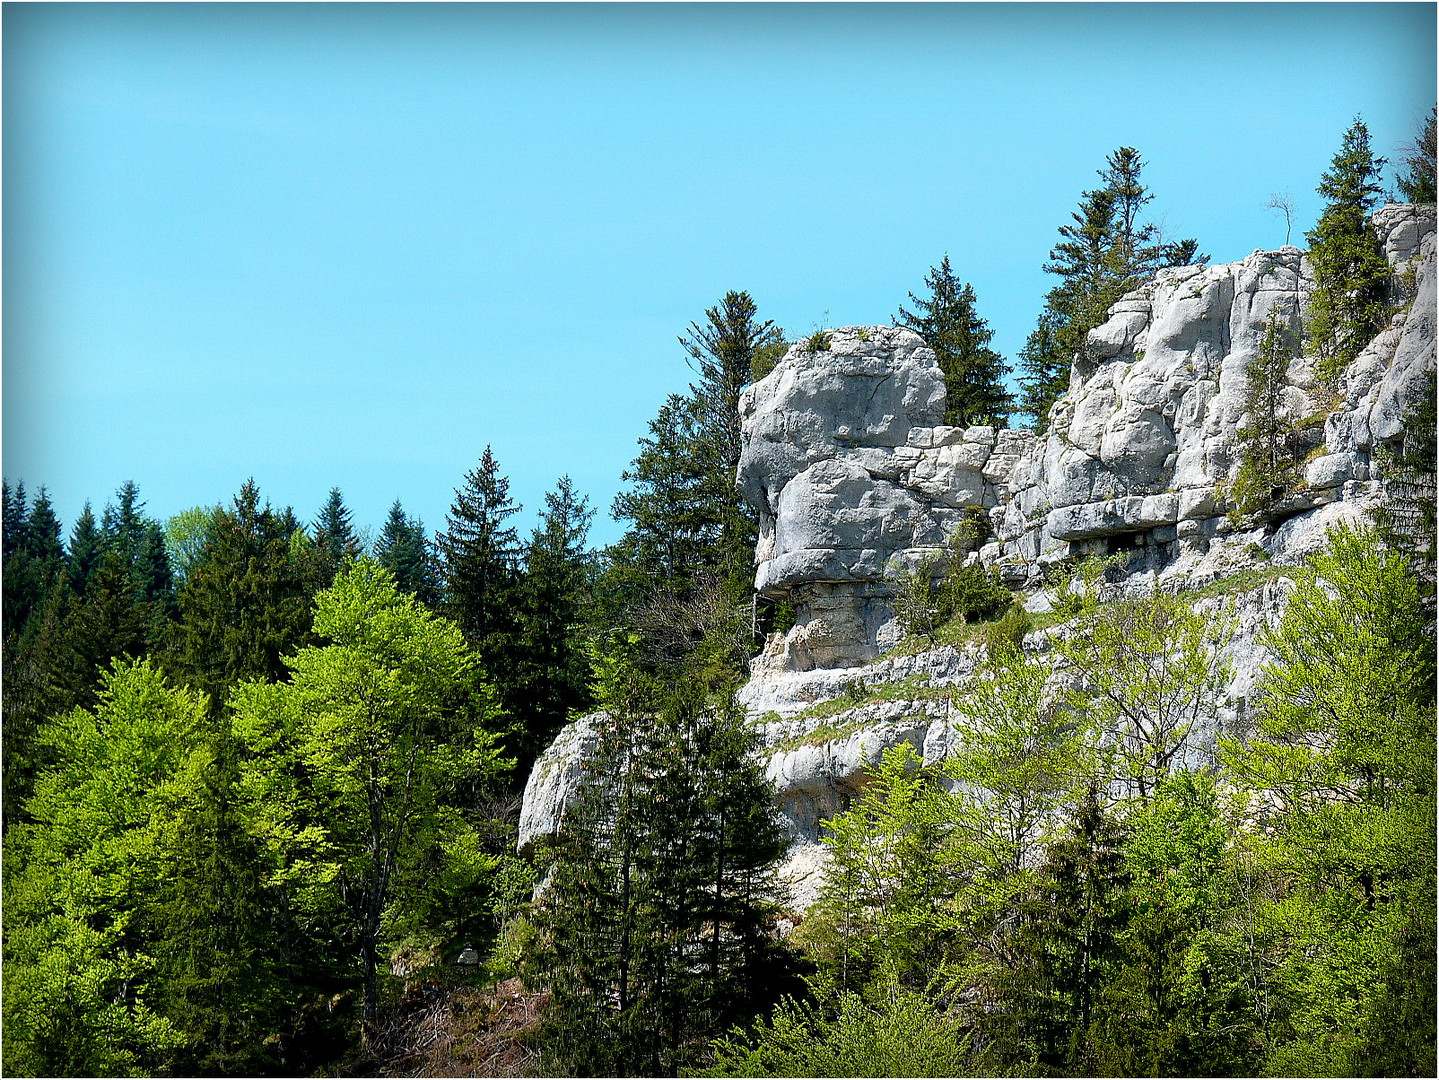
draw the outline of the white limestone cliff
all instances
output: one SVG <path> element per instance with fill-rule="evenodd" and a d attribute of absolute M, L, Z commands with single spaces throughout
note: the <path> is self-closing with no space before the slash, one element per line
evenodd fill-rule
<path fill-rule="evenodd" d="M 1112 597 L 1201 587 L 1257 563 L 1296 565 L 1320 546 L 1331 523 L 1367 515 L 1383 492 L 1379 448 L 1394 445 L 1435 361 L 1435 221 L 1433 207 L 1398 206 L 1378 210 L 1372 222 L 1411 299 L 1345 372 L 1337 396 L 1316 381 L 1311 358 L 1297 357 L 1288 370 L 1283 408 L 1291 420 L 1311 420 L 1302 483 L 1263 527 L 1235 529 L 1223 494 L 1238 465 L 1236 432 L 1244 421 L 1246 373 L 1271 310 L 1302 319 L 1312 285 L 1305 254 L 1290 246 L 1225 265 L 1168 269 L 1112 307 L 1109 320 L 1090 334 L 1092 363 L 1075 369 L 1069 390 L 1051 411 L 1046 433 L 943 425 L 944 382 L 931 350 L 906 328 L 850 327 L 830 331 L 823 351 L 794 345 L 771 373 L 742 393 L 739 488 L 760 514 L 755 587 L 796 605 L 796 625 L 765 643 L 740 698 L 764 730 L 768 771 L 795 842 L 786 868 L 800 903 L 813 897 L 823 862 L 820 823 L 853 795 L 884 748 L 905 740 L 931 763 L 943 755 L 951 734 L 951 705 L 932 690 L 960 686 L 973 675 L 979 654 L 948 647 L 913 656 L 881 656 L 898 639 L 885 568 L 913 564 L 937 548 L 974 507 L 988 516 L 994 534 L 974 556 L 1027 596 L 1031 611 L 1047 608 L 1046 568 L 1088 554 L 1129 553 L 1128 567 L 1106 588 Z M 1221 729 L 1241 730 L 1249 694 L 1264 659 L 1258 630 L 1278 619 L 1288 587 L 1283 577 L 1258 588 L 1200 601 L 1238 626 L 1227 653 L 1233 670 L 1216 727 L 1192 738 L 1193 753 L 1210 753 Z M 565 731 L 537 765 L 526 792 L 520 844 L 554 829 L 586 738 L 585 720 Z M 927 688 L 817 718 L 803 715 L 814 703 L 840 698 L 858 680 L 870 688 L 907 680 Z M 1044 635 L 1030 635 L 1025 647 L 1042 651 Z"/>

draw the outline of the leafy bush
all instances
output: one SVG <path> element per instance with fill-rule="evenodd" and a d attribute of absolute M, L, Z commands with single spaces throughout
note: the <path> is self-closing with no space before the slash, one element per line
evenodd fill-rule
<path fill-rule="evenodd" d="M 768 1020 L 762 1020 L 750 1034 L 737 1028 L 713 1044 L 718 1059 L 708 1076 L 835 1077 L 887 1076 L 892 1077 L 965 1075 L 970 1040 L 957 1018 L 937 1009 L 933 1001 L 921 994 L 896 988 L 879 1004 L 870 1004 L 853 992 L 840 995 L 835 1016 L 810 1004 L 786 999 Z"/>

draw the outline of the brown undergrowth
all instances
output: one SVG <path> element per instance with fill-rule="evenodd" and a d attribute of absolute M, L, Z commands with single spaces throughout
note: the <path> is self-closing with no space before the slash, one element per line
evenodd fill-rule
<path fill-rule="evenodd" d="M 419 979 L 409 985 L 401 999 L 386 1009 L 378 1022 L 376 1034 L 346 1074 L 356 1076 L 447 1077 L 519 1077 L 537 1075 L 540 1064 L 539 1049 L 533 1043 L 548 992 L 526 992 L 517 977 L 487 987 L 450 983 L 437 979 Z"/>

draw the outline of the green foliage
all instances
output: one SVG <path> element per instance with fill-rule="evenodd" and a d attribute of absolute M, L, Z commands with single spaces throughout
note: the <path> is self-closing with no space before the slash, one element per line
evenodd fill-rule
<path fill-rule="evenodd" d="M 1398 189 L 1405 201 L 1417 204 L 1434 204 L 1436 200 L 1436 115 L 1439 109 L 1431 108 L 1430 115 L 1425 121 L 1414 144 L 1406 150 L 1404 161 L 1408 173 L 1397 178 Z"/>
<path fill-rule="evenodd" d="M 513 649 L 515 595 L 518 585 L 520 548 L 516 530 L 506 521 L 523 509 L 509 497 L 509 479 L 503 475 L 488 445 L 478 465 L 466 474 L 463 486 L 457 489 L 447 520 L 447 531 L 437 536 L 437 545 L 442 555 L 444 610 L 460 628 L 468 645 L 478 652 L 486 672 L 501 685 L 507 684 Z"/>
<path fill-rule="evenodd" d="M 157 894 L 167 875 L 163 836 L 204 757 L 199 740 L 208 707 L 201 695 L 171 688 L 148 662 L 115 665 L 103 678 L 95 712 L 78 709 L 54 720 L 41 734 L 56 763 L 40 777 L 27 809 L 30 822 L 13 828 L 6 837 L 5 895 L 4 1066 L 9 1075 L 133 1075 L 156 1070 L 187 1040 L 184 1032 L 150 1006 L 155 989 L 157 927 L 147 924 L 145 904 Z"/>
<path fill-rule="evenodd" d="M 1047 423 L 1049 409 L 1067 389 L 1072 363 L 1089 364 L 1087 333 L 1105 321 L 1109 307 L 1159 269 L 1168 266 L 1203 264 L 1209 256 L 1197 254 L 1197 240 L 1162 243 L 1156 225 L 1139 223 L 1139 213 L 1153 197 L 1139 180 L 1144 163 L 1136 149 L 1121 146 L 1107 158 L 1108 168 L 1098 172 L 1105 186 L 1083 193 L 1079 209 L 1071 215 L 1074 224 L 1059 227 L 1060 240 L 1052 250 L 1044 271 L 1058 275 L 1061 283 L 1049 292 L 1037 325 L 1021 350 L 1022 388 L 1020 404 L 1042 432 Z"/>
<path fill-rule="evenodd" d="M 261 507 L 259 491 L 253 481 L 247 481 L 229 508 L 215 512 L 211 536 L 187 574 L 179 596 L 180 625 L 177 630 L 173 663 L 178 674 L 219 701 L 229 687 L 244 679 L 282 680 L 288 673 L 282 658 L 308 640 L 311 620 L 310 600 L 316 580 L 313 563 L 306 559 L 304 546 L 291 543 L 299 530 L 291 514 L 274 512 L 267 503 Z"/>
<path fill-rule="evenodd" d="M 1308 332 L 1319 359 L 1315 372 L 1332 385 L 1389 318 L 1386 300 L 1391 274 L 1379 240 L 1370 227 L 1368 215 L 1382 193 L 1379 181 L 1384 160 L 1372 154 L 1367 126 L 1357 118 L 1345 134 L 1343 144 L 1316 190 L 1328 201 L 1313 231 L 1307 234 L 1315 281 L 1310 303 Z"/>
<path fill-rule="evenodd" d="M 763 924 L 776 896 L 769 869 L 785 845 L 771 811 L 773 794 L 752 756 L 756 737 L 727 689 L 714 694 L 702 673 L 665 692 L 636 662 L 639 635 L 630 635 L 595 653 L 596 697 L 606 714 L 582 789 L 566 810 L 563 828 L 550 855 L 548 881 L 532 916 L 540 944 L 528 976 L 547 980 L 552 993 L 546 1016 L 546 1045 L 558 1063 L 579 1074 L 671 1073 L 708 1040 L 783 987 L 774 987 L 774 951 L 768 944 Z"/>
<path fill-rule="evenodd" d="M 1249 421 L 1236 431 L 1239 467 L 1230 489 L 1238 515 L 1251 516 L 1267 511 L 1297 486 L 1299 478 L 1296 467 L 1297 433 L 1293 419 L 1285 415 L 1284 397 L 1289 363 L 1296 352 L 1295 342 L 1283 316 L 1276 307 L 1270 311 L 1256 356 L 1246 367 L 1245 412 Z"/>
<path fill-rule="evenodd" d="M 976 312 L 973 286 L 959 281 L 952 272 L 947 254 L 938 267 L 932 268 L 924 283 L 930 291 L 926 298 L 908 294 L 917 310 L 913 313 L 901 306 L 894 323 L 916 331 L 934 351 L 945 380 L 946 392 L 945 424 L 963 427 L 979 424 L 1004 426 L 1013 401 L 1003 385 L 1008 369 L 1003 359 L 988 346 L 994 334 Z"/>
<path fill-rule="evenodd" d="M 925 556 L 913 570 L 906 570 L 897 560 L 888 567 L 887 578 L 894 591 L 896 616 L 906 637 L 922 637 L 934 644 L 941 627 L 955 619 L 968 623 L 992 620 L 1007 610 L 1013 602 L 1013 595 L 999 580 L 997 572 L 976 562 L 966 563 L 967 556 L 983 538 L 986 521 L 980 511 L 968 517 L 951 535 L 943 548 Z"/>
<path fill-rule="evenodd" d="M 205 547 L 212 539 L 217 515 L 222 511 L 220 506 L 207 507 L 195 506 L 181 512 L 168 519 L 163 528 L 166 550 L 178 585 L 182 587 L 191 569 L 201 558 Z M 81 524 L 77 523 L 75 536 L 72 540 L 72 563 L 75 559 L 75 550 L 77 543 L 83 548 L 89 548 L 89 537 L 81 532 Z"/>
<path fill-rule="evenodd" d="M 352 526 L 350 511 L 344 502 L 341 490 L 337 487 L 330 490 L 326 503 L 321 509 L 314 523 L 314 539 L 323 569 L 321 575 L 321 582 L 327 586 L 344 565 L 361 554 L 361 546 Z"/>
<path fill-rule="evenodd" d="M 424 526 L 420 519 L 407 517 L 398 498 L 391 507 L 384 526 L 374 544 L 372 554 L 377 563 L 394 575 L 398 587 L 403 591 L 415 596 L 420 602 L 433 607 L 438 605 L 440 597 L 439 574 L 430 542 L 426 538 Z"/>
<path fill-rule="evenodd" d="M 1423 1075 L 1433 1071 L 1435 989 L 1431 945 L 1419 951 L 1414 946 L 1435 906 L 1434 719 L 1434 646 L 1418 591 L 1401 554 L 1381 547 L 1373 530 L 1332 530 L 1329 549 L 1312 559 L 1312 575 L 1297 585 L 1278 628 L 1266 636 L 1274 662 L 1264 670 L 1259 728 L 1254 740 L 1221 742 L 1222 759 L 1269 828 L 1254 843 L 1257 859 L 1276 883 L 1247 920 L 1246 932 L 1262 948 L 1271 1010 L 1265 1066 L 1267 1073 L 1350 1074 L 1371 1067 L 1369 1055 L 1388 1032 L 1386 1059 Z"/>
<path fill-rule="evenodd" d="M 787 998 L 768 1019 L 761 1020 L 750 1033 L 738 1028 L 715 1042 L 716 1066 L 696 1075 L 746 1077 L 913 1077 L 966 1075 L 969 1054 L 968 1037 L 959 1018 L 943 1011 L 925 994 L 900 989 L 872 1004 L 854 992 L 840 994 L 832 1011 Z"/>
<path fill-rule="evenodd" d="M 527 776 L 531 764 L 573 714 L 587 709 L 592 701 L 589 688 L 590 673 L 582 621 L 591 590 L 586 540 L 593 512 L 566 475 L 559 480 L 555 491 L 546 494 L 544 512 L 525 549 L 525 571 L 519 593 L 519 630 L 511 708 L 512 734 L 506 743 L 517 758 L 517 777 Z"/>
<path fill-rule="evenodd" d="M 1135 604 L 1105 606 L 1084 626 L 1084 632 L 1056 642 L 1053 650 L 1066 671 L 1077 679 L 1068 691 L 1069 707 L 1108 734 L 1114 779 L 1142 800 L 1150 798 L 1172 766 L 1181 762 L 1191 732 L 1214 721 L 1229 674 L 1228 664 L 1217 657 L 1234 629 L 1227 621 L 1195 614 L 1181 599 L 1157 594 Z"/>
<path fill-rule="evenodd" d="M 329 644 L 304 648 L 285 661 L 292 674 L 290 683 L 247 682 L 234 693 L 234 733 L 246 753 L 239 788 L 265 857 L 270 880 L 293 895 L 304 919 L 321 932 L 333 932 L 337 919 L 356 952 L 364 988 L 364 1016 L 367 1027 L 376 1017 L 378 956 L 384 940 L 435 929 L 435 914 L 476 894 L 495 865 L 476 841 L 473 802 L 476 791 L 501 765 L 494 743 L 497 710 L 488 687 L 478 681 L 458 627 L 425 611 L 413 598 L 400 593 L 391 574 L 362 557 L 316 597 L 314 633 Z"/>

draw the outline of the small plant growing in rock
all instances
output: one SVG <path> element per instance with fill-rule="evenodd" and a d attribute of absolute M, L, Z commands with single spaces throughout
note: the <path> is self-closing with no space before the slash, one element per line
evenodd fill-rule
<path fill-rule="evenodd" d="M 829 332 L 821 329 L 816 331 L 805 339 L 805 349 L 812 353 L 825 352 L 831 345 L 831 336 Z"/>

